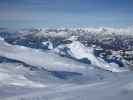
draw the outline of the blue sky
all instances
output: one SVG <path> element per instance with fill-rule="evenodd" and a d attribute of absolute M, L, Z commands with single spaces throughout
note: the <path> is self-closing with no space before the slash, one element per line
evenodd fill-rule
<path fill-rule="evenodd" d="M 0 0 L 0 27 L 20 28 L 39 27 L 53 27 L 51 28 L 60 27 L 99 27 L 103 26 L 112 27 L 125 27 L 133 24 L 133 0 Z"/>

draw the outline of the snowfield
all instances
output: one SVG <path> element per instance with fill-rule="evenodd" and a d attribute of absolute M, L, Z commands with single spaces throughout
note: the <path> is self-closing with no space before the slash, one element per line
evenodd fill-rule
<path fill-rule="evenodd" d="M 22 71 L 24 71 L 24 69 L 22 65 L 13 64 L 9 63 L 4 63 L 0 64 L 0 83 L 1 81 L 0 85 L 13 85 L 17 86 L 32 87 L 45 87 L 45 85 L 37 83 L 38 82 L 34 82 L 30 80 L 29 80 L 24 76 Z"/>
<path fill-rule="evenodd" d="M 30 29 L 32 30 L 24 29 L 16 32 L 18 33 L 13 33 L 14 31 L 10 34 L 7 32 L 4 33 L 0 31 L 0 100 L 133 100 L 133 75 L 132 70 L 129 69 L 130 65 L 120 54 L 121 52 L 113 50 L 113 53 L 108 55 L 104 57 L 107 51 L 105 51 L 98 46 L 96 47 L 93 45 L 90 46 L 86 45 L 86 41 L 80 41 L 84 38 L 90 38 L 89 35 L 82 37 L 83 35 L 88 34 L 96 33 L 96 35 L 102 33 L 110 36 L 113 32 L 117 32 L 120 35 L 124 35 L 121 33 L 128 33 L 128 35 L 132 35 L 132 27 L 123 29 L 105 28 L 94 29 L 96 28 L 67 29 Z M 110 39 L 105 37 L 102 38 L 107 38 L 107 44 Z M 100 42 L 102 40 L 99 38 Z M 90 42 L 87 41 L 89 45 Z"/>
<path fill-rule="evenodd" d="M 96 100 L 115 100 L 132 100 L 133 96 L 132 95 L 133 92 L 132 85 L 131 85 L 133 81 L 130 75 L 126 75 L 125 77 L 122 77 L 118 80 L 109 81 L 93 83 L 85 84 L 70 84 L 58 85 L 54 87 L 53 86 L 51 91 L 51 88 L 47 88 L 39 91 L 33 92 L 28 93 L 30 94 L 16 95 L 18 96 L 9 97 L 4 99 L 4 98 L 1 100 L 89 100 L 87 99 Z M 128 85 L 130 84 L 131 86 Z"/>

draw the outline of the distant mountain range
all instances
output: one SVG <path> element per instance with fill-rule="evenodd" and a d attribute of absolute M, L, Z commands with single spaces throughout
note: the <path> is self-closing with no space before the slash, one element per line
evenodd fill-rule
<path fill-rule="evenodd" d="M 9 41 L 13 42 L 19 40 L 21 37 L 21 40 L 24 40 L 24 38 L 29 37 L 27 38 L 33 40 L 38 41 L 36 40 L 40 41 L 49 40 L 55 43 L 54 44 L 54 45 L 58 45 L 58 43 L 62 40 L 66 39 L 72 36 L 77 36 L 79 41 L 88 46 L 94 45 L 99 46 L 105 49 L 122 50 L 133 50 L 133 28 L 131 25 L 130 27 L 124 28 L 72 28 L 68 29 L 64 28 L 56 29 L 39 29 L 35 28 L 27 29 L 13 30 L 4 28 L 0 28 L 1 36 L 5 38 L 8 38 L 8 42 Z M 16 35 L 12 36 L 14 35 L 11 36 L 11 33 Z"/>

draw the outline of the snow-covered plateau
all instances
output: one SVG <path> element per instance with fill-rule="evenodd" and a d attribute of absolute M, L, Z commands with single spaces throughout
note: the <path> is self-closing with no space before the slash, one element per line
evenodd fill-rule
<path fill-rule="evenodd" d="M 0 100 L 133 100 L 133 72 L 132 74 L 133 66 L 133 26 L 125 28 L 106 28 L 108 27 L 100 28 L 79 28 L 71 29 L 62 28 L 56 29 L 39 29 L 35 28 L 27 29 L 16 30 L 3 28 L 0 28 Z"/>

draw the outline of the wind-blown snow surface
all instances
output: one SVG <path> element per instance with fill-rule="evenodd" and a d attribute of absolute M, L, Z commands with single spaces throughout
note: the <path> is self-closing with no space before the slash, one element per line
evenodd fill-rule
<path fill-rule="evenodd" d="M 4 84 L 11 85 L 21 86 L 28 87 L 44 87 L 46 86 L 39 83 L 35 82 L 34 82 L 30 80 L 28 80 L 23 74 L 25 73 L 23 72 L 27 70 L 23 68 L 25 67 L 24 66 L 19 64 L 5 63 L 1 63 L 0 66 L 0 83 L 1 81 L 0 85 L 6 85 Z"/>
<path fill-rule="evenodd" d="M 0 100 L 89 100 L 87 99 L 94 100 L 133 100 L 133 81 L 132 77 L 133 77 L 132 73 L 126 68 L 121 68 L 117 66 L 113 66 L 113 65 L 106 62 L 102 59 L 95 56 L 92 52 L 93 48 L 86 47 L 80 42 L 75 39 L 75 37 L 68 38 L 72 41 L 72 43 L 56 46 L 58 47 L 54 48 L 51 42 L 43 42 L 44 45 L 48 45 L 49 49 L 45 51 L 40 49 L 31 48 L 20 45 L 15 45 L 7 43 L 3 38 L 0 38 L 0 57 L 2 57 L 0 65 Z M 61 56 L 57 53 L 63 48 L 67 48 L 67 52 L 71 58 Z M 91 62 L 86 64 L 79 61 L 84 58 L 87 58 Z M 65 34 L 67 33 L 62 33 Z"/>
<path fill-rule="evenodd" d="M 132 79 L 132 75 L 128 73 L 129 74 L 125 73 L 127 74 L 122 77 L 118 79 L 120 80 L 114 80 L 99 82 L 95 83 L 83 84 L 71 84 L 57 85 L 53 87 L 45 88 L 42 90 L 36 90 L 36 92 L 31 92 L 28 94 L 19 95 L 11 97 L 1 99 L 4 100 L 89 100 L 87 99 L 96 100 L 132 100 L 133 96 L 132 94 L 133 92 L 132 84 L 133 80 Z"/>

